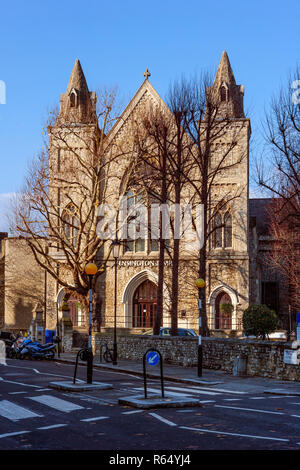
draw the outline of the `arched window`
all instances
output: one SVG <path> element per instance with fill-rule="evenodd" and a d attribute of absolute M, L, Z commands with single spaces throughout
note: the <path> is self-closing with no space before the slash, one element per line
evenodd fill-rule
<path fill-rule="evenodd" d="M 72 245 L 75 248 L 77 244 L 78 235 L 79 227 L 79 222 L 74 205 L 69 205 L 64 211 L 62 215 L 63 227 L 63 231 L 66 238 Z"/>
<path fill-rule="evenodd" d="M 216 298 L 215 303 L 215 329 L 232 329 L 232 316 L 233 308 L 230 296 L 225 292 L 220 292 Z"/>
<path fill-rule="evenodd" d="M 224 216 L 224 247 L 227 248 L 232 247 L 232 217 L 229 211 L 227 211 Z"/>
<path fill-rule="evenodd" d="M 144 229 L 143 224 L 143 217 L 139 210 L 139 205 L 143 204 L 141 195 L 137 195 L 131 190 L 125 194 L 127 202 L 127 220 L 123 220 L 126 226 L 126 239 L 124 251 L 127 252 L 145 252 L 145 236 L 143 236 Z M 137 235 L 142 233 L 141 238 Z"/>
<path fill-rule="evenodd" d="M 221 102 L 227 101 L 227 89 L 223 84 L 220 89 L 220 98 Z"/>
<path fill-rule="evenodd" d="M 131 190 L 126 193 L 127 215 L 127 220 L 123 222 L 127 225 L 124 231 L 126 234 L 126 240 L 124 246 L 124 252 L 145 252 L 158 251 L 159 247 L 157 236 L 158 227 L 156 222 L 151 220 L 151 204 L 159 204 L 159 200 L 155 196 L 151 196 L 143 194 L 136 194 Z M 150 224 L 153 223 L 153 228 Z"/>
<path fill-rule="evenodd" d="M 217 212 L 214 218 L 214 223 L 213 242 L 213 247 L 216 248 L 221 248 L 222 246 L 222 217 L 220 212 Z"/>
<path fill-rule="evenodd" d="M 233 236 L 232 223 L 232 216 L 229 210 L 225 208 L 224 210 L 218 210 L 215 215 L 213 221 L 213 232 L 212 239 L 213 241 L 212 246 L 214 249 L 219 248 L 232 248 L 232 240 Z"/>
<path fill-rule="evenodd" d="M 75 91 L 72 91 L 70 95 L 70 107 L 76 107 L 77 97 Z"/>

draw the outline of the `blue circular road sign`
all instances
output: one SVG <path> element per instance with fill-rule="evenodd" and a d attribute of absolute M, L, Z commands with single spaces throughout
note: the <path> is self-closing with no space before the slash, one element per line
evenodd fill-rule
<path fill-rule="evenodd" d="M 148 364 L 151 365 L 157 365 L 159 361 L 159 355 L 158 353 L 154 351 L 151 351 L 147 354 L 146 359 Z"/>

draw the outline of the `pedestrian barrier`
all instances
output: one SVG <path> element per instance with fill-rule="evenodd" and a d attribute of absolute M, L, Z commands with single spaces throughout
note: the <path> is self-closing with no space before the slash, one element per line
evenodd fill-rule
<path fill-rule="evenodd" d="M 92 383 L 92 375 L 93 359 L 93 355 L 92 351 L 88 348 L 82 348 L 84 349 L 79 350 L 76 357 L 75 367 L 73 380 L 73 384 L 77 383 L 76 382 L 76 379 L 78 363 L 78 358 L 79 358 L 83 361 L 87 361 L 87 383 Z"/>

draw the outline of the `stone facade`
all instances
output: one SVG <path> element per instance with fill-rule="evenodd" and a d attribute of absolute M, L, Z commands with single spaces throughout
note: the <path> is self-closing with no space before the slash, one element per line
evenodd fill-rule
<path fill-rule="evenodd" d="M 226 214 L 230 214 L 232 243 L 228 246 L 223 243 L 225 234 L 221 235 L 221 244 L 217 247 L 210 243 L 207 254 L 207 294 L 206 303 L 210 330 L 216 335 L 233 336 L 241 333 L 243 312 L 250 302 L 260 302 L 262 296 L 260 283 L 266 278 L 266 266 L 259 264 L 261 260 L 260 252 L 263 242 L 254 222 L 257 207 L 251 206 L 251 221 L 249 225 L 249 141 L 251 132 L 250 121 L 245 116 L 243 108 L 244 87 L 236 84 L 227 54 L 223 52 L 213 86 L 213 91 L 221 95 L 220 113 L 226 113 L 230 121 L 228 131 L 212 149 L 211 165 L 217 164 L 218 154 L 228 147 L 232 139 L 236 139 L 236 145 L 228 157 L 231 163 L 238 162 L 235 166 L 219 174 L 212 185 L 210 213 L 219 211 L 223 221 Z M 70 200 L 80 202 L 80 197 L 85 197 L 82 190 L 86 181 L 84 174 L 76 174 L 71 152 L 79 153 L 81 159 L 89 164 L 94 155 L 87 149 L 92 148 L 100 133 L 96 113 L 96 94 L 89 91 L 80 63 L 76 60 L 66 92 L 60 97 L 60 112 L 56 124 L 48 127 L 50 151 L 49 169 L 51 185 L 49 191 L 59 214 L 66 210 Z M 36 265 L 28 248 L 24 250 L 24 241 L 8 237 L 4 239 L 0 268 L 0 327 L 27 329 L 31 323 L 32 311 L 38 301 L 46 307 L 46 328 L 54 329 L 61 316 L 59 309 L 64 297 L 64 289 L 40 268 Z M 143 252 L 121 250 L 117 266 L 117 328 L 138 334 L 148 328 L 144 325 L 137 325 L 134 321 L 135 308 L 143 312 L 144 307 L 135 297 L 140 287 L 148 282 L 153 286 L 157 285 L 158 275 L 158 252 L 146 246 Z M 150 83 L 147 77 L 107 136 L 105 156 L 110 155 L 117 149 L 130 150 L 131 120 L 150 103 L 165 108 L 166 106 Z M 187 254 L 180 252 L 178 326 L 198 330 L 198 292 L 194 282 L 198 275 L 198 251 Z M 110 255 L 104 272 L 99 276 L 95 290 L 95 329 L 108 329 L 114 327 L 114 283 L 115 277 L 114 260 Z M 113 159 L 109 168 L 110 188 L 106 202 L 116 206 L 121 191 L 124 174 L 130 163 L 126 157 Z M 165 269 L 163 325 L 170 326 L 171 261 L 166 256 Z M 217 317 L 221 298 L 232 304 L 233 312 L 228 323 L 220 323 Z M 74 339 L 81 333 L 86 335 L 87 325 L 81 320 L 84 314 L 78 306 L 77 323 L 73 323 Z M 56 245 L 50 249 L 57 266 L 65 255 Z M 226 209 L 218 209 L 217 202 L 224 193 L 232 197 Z M 94 260 L 100 265 L 109 251 L 109 243 L 103 250 Z M 76 175 L 77 191 L 69 189 Z M 9 274 L 7 266 L 13 267 L 13 277 Z M 60 183 L 63 178 L 65 187 Z"/>
<path fill-rule="evenodd" d="M 13 331 L 25 331 L 29 329 L 33 317 L 34 317 L 37 304 L 41 305 L 44 312 L 45 296 L 47 295 L 45 291 L 45 271 L 37 264 L 31 251 L 24 239 L 10 237 L 2 239 L 1 245 L 0 268 L 0 328 L 4 328 Z"/>

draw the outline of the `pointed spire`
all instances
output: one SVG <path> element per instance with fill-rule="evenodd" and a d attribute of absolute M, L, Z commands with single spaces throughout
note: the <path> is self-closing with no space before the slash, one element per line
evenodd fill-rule
<path fill-rule="evenodd" d="M 69 81 L 67 89 L 67 93 L 70 93 L 72 89 L 74 89 L 84 93 L 89 93 L 87 83 L 80 63 L 79 59 L 76 59 L 73 68 Z"/>
<path fill-rule="evenodd" d="M 219 65 L 216 74 L 212 88 L 211 88 L 217 100 L 218 106 L 218 114 L 220 117 L 239 118 L 244 118 L 243 103 L 244 87 L 241 85 L 237 85 L 235 79 L 228 56 L 226 51 L 223 51 Z"/>
<path fill-rule="evenodd" d="M 67 88 L 66 93 L 62 94 L 60 99 L 61 103 L 60 112 L 58 120 L 58 124 L 67 124 L 71 123 L 86 124 L 97 124 L 96 107 L 96 94 L 93 92 L 89 92 L 86 80 L 79 60 L 76 58 L 72 71 Z"/>
<path fill-rule="evenodd" d="M 235 79 L 234 76 L 228 56 L 226 51 L 223 51 L 219 65 L 217 71 L 215 78 L 214 85 L 218 85 L 220 86 L 223 82 L 227 83 L 228 86 L 232 85 L 236 85 Z"/>

